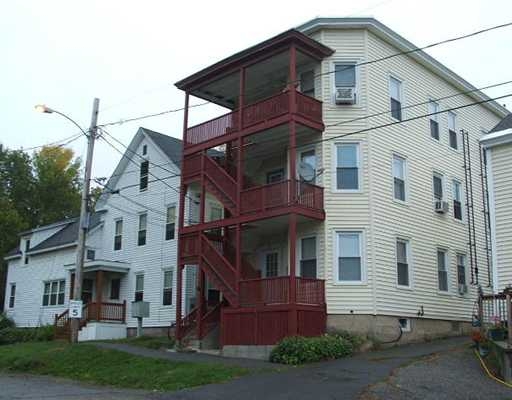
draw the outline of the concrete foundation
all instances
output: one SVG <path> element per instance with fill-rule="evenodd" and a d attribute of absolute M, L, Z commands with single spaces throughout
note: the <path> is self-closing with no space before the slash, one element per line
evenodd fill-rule
<path fill-rule="evenodd" d="M 221 351 L 221 355 L 225 357 L 240 358 L 244 358 L 264 360 L 268 361 L 272 350 L 276 346 L 270 345 L 228 345 L 223 347 Z"/>
<path fill-rule="evenodd" d="M 151 336 L 156 337 L 167 336 L 169 332 L 169 328 L 170 327 L 167 326 L 163 327 L 143 327 L 143 335 L 146 336 Z M 137 332 L 137 328 L 135 327 L 128 327 L 127 330 L 127 337 L 132 337 L 136 336 Z M 174 328 L 171 328 L 170 336 L 174 337 Z"/>
<path fill-rule="evenodd" d="M 94 322 L 90 322 L 79 331 L 79 335 L 78 340 L 79 342 L 95 340 L 102 340 L 119 339 L 126 338 L 127 329 L 125 324 L 114 323 Z"/>
<path fill-rule="evenodd" d="M 401 344 L 421 342 L 441 338 L 466 335 L 470 335 L 472 328 L 470 322 L 408 317 L 404 317 L 407 321 L 408 326 L 403 331 L 402 335 L 398 341 L 400 331 L 399 319 L 403 318 L 397 316 L 371 315 L 353 315 L 329 314 L 327 317 L 327 331 L 330 332 L 341 331 L 341 330 L 366 337 L 378 343 L 390 342 L 395 341 L 396 344 Z"/>

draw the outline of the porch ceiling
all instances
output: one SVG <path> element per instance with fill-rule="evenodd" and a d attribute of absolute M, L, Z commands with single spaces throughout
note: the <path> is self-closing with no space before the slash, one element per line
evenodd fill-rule
<path fill-rule="evenodd" d="M 328 47 L 293 29 L 292 29 L 231 56 L 200 71 L 180 81 L 175 84 L 178 88 L 189 92 L 193 95 L 207 100 L 219 105 L 232 109 L 236 108 L 239 91 L 239 67 L 247 67 L 246 74 L 246 89 L 247 95 L 246 104 L 277 92 L 279 88 L 272 86 L 284 86 L 287 81 L 289 57 L 288 50 L 293 43 L 297 49 L 297 67 L 319 61 L 335 52 Z M 268 94 L 264 90 L 269 90 Z"/>
<path fill-rule="evenodd" d="M 130 269 L 130 264 L 122 262 L 105 260 L 94 260 L 92 261 L 86 261 L 84 264 L 84 272 L 105 271 L 105 272 L 128 273 Z M 70 271 L 74 271 L 76 264 L 65 264 L 65 268 Z"/>

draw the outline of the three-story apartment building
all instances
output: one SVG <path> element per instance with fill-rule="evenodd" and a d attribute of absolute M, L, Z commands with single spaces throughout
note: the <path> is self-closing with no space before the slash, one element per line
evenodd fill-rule
<path fill-rule="evenodd" d="M 318 18 L 224 59 L 176 83 L 185 93 L 184 152 L 180 201 L 183 206 L 190 193 L 199 193 L 198 223 L 187 223 L 182 214 L 179 219 L 178 291 L 185 266 L 199 270 L 197 306 L 188 314 L 177 299 L 178 339 L 194 331 L 202 339 L 216 326 L 220 327 L 220 344 L 225 347 L 244 345 L 270 345 L 287 335 L 317 335 L 328 329 L 340 329 L 367 334 L 386 341 L 400 337 L 405 341 L 462 333 L 469 327 L 477 284 L 487 285 L 489 272 L 485 264 L 484 215 L 473 207 L 483 199 L 478 169 L 469 174 L 468 156 L 478 158 L 480 136 L 509 112 L 494 101 L 485 101 L 488 97 L 423 51 L 409 52 L 416 46 L 372 18 Z M 188 126 L 188 102 L 191 95 L 228 108 L 227 114 L 195 126 Z M 221 292 L 215 304 L 210 303 L 205 287 Z M 224 154 L 215 160 L 205 152 L 214 148 Z M 207 211 L 209 201 L 217 205 L 214 213 Z M 471 191 L 469 204 L 465 194 Z"/>

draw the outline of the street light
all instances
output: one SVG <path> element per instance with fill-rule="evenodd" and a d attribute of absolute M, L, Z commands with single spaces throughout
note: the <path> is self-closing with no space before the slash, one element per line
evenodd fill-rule
<path fill-rule="evenodd" d="M 47 114 L 55 113 L 65 118 L 79 128 L 82 133 L 86 136 L 88 136 L 88 135 L 84 129 L 75 121 L 71 118 L 65 114 L 56 110 L 51 108 L 44 104 L 39 104 L 35 106 L 35 110 L 38 112 L 43 113 L 49 113 Z"/>
<path fill-rule="evenodd" d="M 91 123 L 88 133 L 76 122 L 66 115 L 43 104 L 34 106 L 37 111 L 45 113 L 55 113 L 60 115 L 65 118 L 79 128 L 82 133 L 87 137 L 88 143 L 87 153 L 84 178 L 84 183 L 82 191 L 80 216 L 78 237 L 77 242 L 77 250 L 75 268 L 75 276 L 73 300 L 81 302 L 82 280 L 85 253 L 86 233 L 88 229 L 88 224 L 89 206 L 88 208 L 91 174 L 93 152 L 97 129 L 97 122 L 99 106 L 99 98 L 94 99 Z M 75 343 L 78 342 L 79 321 L 80 316 L 71 319 L 71 342 Z"/>

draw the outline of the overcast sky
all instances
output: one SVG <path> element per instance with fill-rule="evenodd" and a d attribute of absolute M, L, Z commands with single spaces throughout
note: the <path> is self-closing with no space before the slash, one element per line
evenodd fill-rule
<path fill-rule="evenodd" d="M 78 130 L 58 115 L 39 114 L 34 111 L 34 104 L 44 103 L 69 115 L 84 127 L 88 127 L 93 97 L 101 99 L 99 124 L 184 106 L 184 94 L 173 86 L 176 81 L 227 56 L 316 17 L 373 16 L 418 46 L 470 32 L 486 27 L 512 21 L 512 4 L 511 0 L 413 1 L 409 0 L 309 1 L 178 1 L 127 1 L 102 0 L 72 1 L 33 0 L 5 1 L 0 5 L 0 109 L 1 125 L 0 142 L 13 149 L 37 146 L 73 135 Z M 512 28 L 507 28 L 432 49 L 429 53 L 477 87 L 512 79 Z M 182 116 L 180 112 L 137 122 L 112 127 L 109 132 L 127 145 L 140 125 L 181 139 Z M 120 157 L 105 143 L 100 141 L 95 149 L 93 177 L 109 176 Z M 219 111 L 212 106 L 206 106 L 194 110 L 191 115 L 192 121 L 201 122 Z M 85 155 L 85 138 L 81 138 L 71 145 L 78 156 Z M 486 92 L 491 96 L 512 93 L 511 85 Z M 203 102 L 193 98 L 192 103 Z"/>

